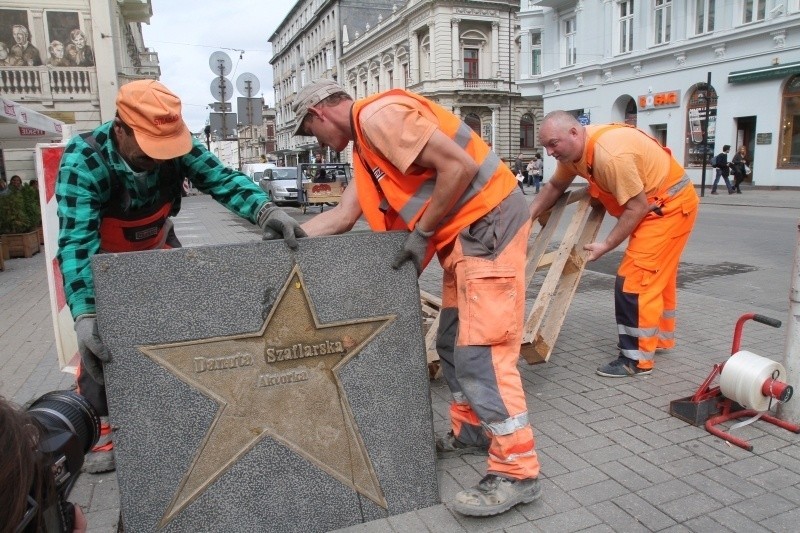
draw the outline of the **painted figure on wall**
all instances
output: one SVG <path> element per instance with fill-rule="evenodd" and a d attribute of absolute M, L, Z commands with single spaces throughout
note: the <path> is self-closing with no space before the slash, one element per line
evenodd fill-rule
<path fill-rule="evenodd" d="M 86 36 L 80 29 L 76 28 L 70 32 L 70 37 L 71 43 L 66 46 L 66 56 L 72 65 L 82 67 L 88 67 L 96 65 L 92 49 L 86 43 Z"/>
<path fill-rule="evenodd" d="M 19 58 L 11 54 L 7 44 L 4 42 L 0 41 L 0 66 L 22 66 L 22 60 Z"/>
<path fill-rule="evenodd" d="M 12 33 L 15 43 L 11 49 L 11 55 L 21 59 L 23 65 L 32 66 L 38 66 L 42 65 L 41 55 L 38 49 L 31 44 L 30 39 L 30 35 L 27 27 L 23 25 L 17 24 L 12 26 Z"/>
<path fill-rule="evenodd" d="M 65 57 L 65 48 L 63 42 L 56 40 L 52 40 L 48 48 L 49 54 L 48 65 L 55 67 L 63 67 L 70 66 L 70 62 Z"/>

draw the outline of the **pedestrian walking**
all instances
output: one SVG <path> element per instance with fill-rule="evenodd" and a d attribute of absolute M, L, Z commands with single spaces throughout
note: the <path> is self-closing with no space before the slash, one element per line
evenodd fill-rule
<path fill-rule="evenodd" d="M 731 169 L 734 175 L 734 181 L 733 188 L 737 194 L 741 194 L 741 184 L 750 172 L 749 161 L 747 157 L 747 150 L 746 146 L 742 145 L 734 156 L 731 162 Z"/>
<path fill-rule="evenodd" d="M 714 181 L 712 185 L 711 194 L 716 195 L 717 194 L 717 185 L 721 178 L 724 180 L 728 193 L 733 194 L 734 190 L 729 179 L 730 169 L 728 158 L 728 154 L 731 147 L 727 144 L 723 146 L 722 151 L 715 157 L 713 166 L 716 170 L 716 173 Z"/>

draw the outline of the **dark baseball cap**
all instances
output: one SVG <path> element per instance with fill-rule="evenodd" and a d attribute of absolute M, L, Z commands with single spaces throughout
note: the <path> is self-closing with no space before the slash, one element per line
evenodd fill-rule
<path fill-rule="evenodd" d="M 326 98 L 332 95 L 346 92 L 339 84 L 332 80 L 328 79 L 320 79 L 303 87 L 299 92 L 292 106 L 295 115 L 296 125 L 292 136 L 311 135 L 304 131 L 300 131 L 309 108 L 314 106 Z"/>

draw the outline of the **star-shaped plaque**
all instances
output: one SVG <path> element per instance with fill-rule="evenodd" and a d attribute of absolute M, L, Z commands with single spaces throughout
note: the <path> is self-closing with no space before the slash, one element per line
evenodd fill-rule
<path fill-rule="evenodd" d="M 219 407 L 211 425 L 161 520 L 160 527 L 165 525 L 267 435 L 385 509 L 387 504 L 349 406 L 345 391 L 337 373 L 396 317 L 384 316 L 324 324 L 319 322 L 297 265 L 290 274 L 261 330 L 255 333 L 161 345 L 139 346 L 140 351 L 186 383 L 214 400 Z"/>

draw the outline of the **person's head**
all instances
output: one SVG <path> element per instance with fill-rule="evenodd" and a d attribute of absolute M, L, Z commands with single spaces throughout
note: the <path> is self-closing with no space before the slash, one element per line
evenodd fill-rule
<path fill-rule="evenodd" d="M 37 179 L 33 179 L 29 181 L 30 186 L 37 190 L 38 190 L 38 181 Z"/>
<path fill-rule="evenodd" d="M 181 103 L 179 98 L 162 84 L 154 80 L 138 80 L 126 84 L 121 87 L 117 96 L 117 112 L 112 129 L 118 150 L 134 171 L 151 170 L 162 161 L 176 158 L 187 154 L 192 148 L 191 133 L 181 117 Z"/>
<path fill-rule="evenodd" d="M 15 189 L 20 189 L 22 186 L 22 180 L 20 176 L 18 175 L 13 175 L 10 179 L 9 186 L 10 188 Z"/>
<path fill-rule="evenodd" d="M 0 475 L 0 511 L 0 524 L 10 525 L 12 529 L 22 522 L 28 509 L 28 495 L 36 502 L 44 502 L 54 489 L 43 454 L 37 453 L 40 430 L 31 416 L 4 399 L 0 397 Z M 38 531 L 45 531 L 42 513 L 38 513 L 32 518 L 39 523 L 33 530 Z"/>
<path fill-rule="evenodd" d="M 315 136 L 322 147 L 327 146 L 338 152 L 344 150 L 352 138 L 353 134 L 350 124 L 350 110 L 354 100 L 336 82 L 326 79 L 322 79 L 307 85 L 300 90 L 293 105 L 293 110 L 295 114 L 296 125 L 293 135 Z"/>
<path fill-rule="evenodd" d="M 547 114 L 540 125 L 539 134 L 539 139 L 547 154 L 560 161 L 569 162 L 579 161 L 582 156 L 585 142 L 585 131 L 583 127 L 574 116 L 564 111 L 554 111 Z"/>
<path fill-rule="evenodd" d="M 12 25 L 12 34 L 15 41 L 18 45 L 27 45 L 29 38 L 29 33 L 27 27 L 23 25 Z"/>
<path fill-rule="evenodd" d="M 724 153 L 728 153 L 730 151 L 731 147 L 731 146 L 726 144 L 726 145 L 723 146 L 722 150 Z"/>
<path fill-rule="evenodd" d="M 0 60 L 6 60 L 9 54 L 9 50 L 7 44 L 4 42 L 0 41 Z"/>
<path fill-rule="evenodd" d="M 48 48 L 51 58 L 56 59 L 62 59 L 64 56 L 64 47 L 63 43 L 57 40 L 52 40 Z"/>
<path fill-rule="evenodd" d="M 7 182 L 5 178 L 4 177 L 0 177 L 0 190 L 5 190 L 7 187 Z"/>
<path fill-rule="evenodd" d="M 73 44 L 79 49 L 84 48 L 86 44 L 86 40 L 85 35 L 81 30 L 76 28 L 70 32 L 70 38 Z"/>
<path fill-rule="evenodd" d="M 739 147 L 739 153 L 743 155 L 747 153 L 747 147 L 744 145 L 743 145 Z"/>

